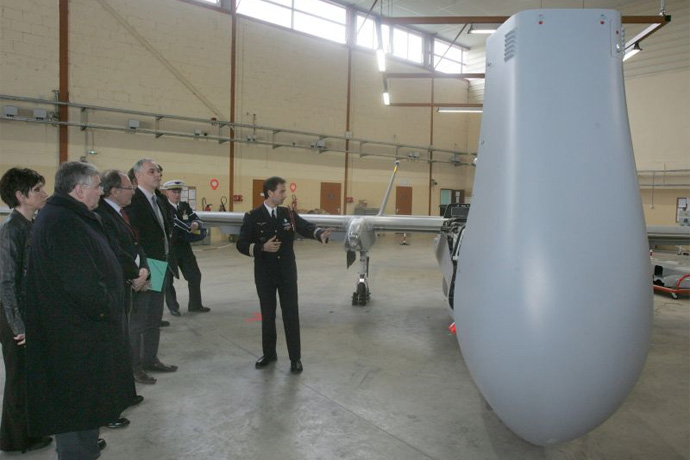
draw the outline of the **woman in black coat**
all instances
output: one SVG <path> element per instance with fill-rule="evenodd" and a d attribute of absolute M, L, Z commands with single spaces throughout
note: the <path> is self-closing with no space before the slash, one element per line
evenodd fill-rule
<path fill-rule="evenodd" d="M 0 315 L 0 336 L 5 368 L 5 383 L 0 431 L 0 451 L 22 451 L 39 449 L 48 445 L 53 440 L 49 437 L 30 437 L 27 424 L 26 403 L 25 342 L 24 307 L 22 292 L 22 283 L 25 265 L 25 249 L 29 246 L 31 230 L 35 213 L 45 205 L 47 194 L 44 189 L 45 179 L 38 173 L 30 169 L 11 168 L 0 178 L 0 197 L 13 211 L 0 227 L 0 301 L 2 308 Z"/>

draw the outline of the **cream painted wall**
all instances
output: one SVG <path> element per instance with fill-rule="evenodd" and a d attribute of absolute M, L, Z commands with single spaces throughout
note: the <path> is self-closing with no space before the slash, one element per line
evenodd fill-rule
<path fill-rule="evenodd" d="M 677 198 L 684 197 L 690 197 L 690 188 L 684 190 L 678 189 L 658 189 L 653 190 L 646 188 L 641 190 L 641 195 L 643 202 L 643 208 L 647 225 L 673 226 L 677 225 L 676 220 Z"/>
<path fill-rule="evenodd" d="M 231 16 L 175 0 L 71 0 L 70 5 L 70 98 L 74 102 L 194 117 L 228 119 L 230 111 L 230 58 Z M 237 37 L 237 121 L 343 136 L 346 129 L 347 47 L 240 17 Z M 351 133 L 357 138 L 429 146 L 462 151 L 476 153 L 481 116 L 473 114 L 437 114 L 426 108 L 384 107 L 381 100 L 382 85 L 373 51 L 355 50 L 352 54 Z M 154 157 L 165 166 L 165 179 L 180 178 L 198 187 L 198 194 L 217 208 L 222 196 L 229 195 L 229 145 L 206 140 L 155 138 L 151 135 L 98 131 L 88 134 L 76 128 L 70 129 L 70 159 L 77 159 L 92 148 L 99 154 L 88 159 L 98 167 L 128 169 L 139 157 Z M 636 159 L 639 169 L 690 168 L 690 125 L 689 70 L 684 70 L 627 79 L 626 86 Z M 58 84 L 58 12 L 55 0 L 0 0 L 0 86 L 3 94 L 51 99 Z M 298 185 L 299 208 L 319 208 L 320 181 L 345 183 L 345 155 L 248 144 L 236 144 L 236 192 L 246 198 L 235 210 L 247 210 L 251 205 L 252 180 L 279 174 Z M 58 160 L 57 129 L 51 126 L 0 121 L 0 171 L 19 164 L 36 168 L 48 178 L 49 189 Z M 474 168 L 434 164 L 431 176 L 439 184 L 430 188 L 428 163 L 403 161 L 397 182 L 413 186 L 413 214 L 427 214 L 431 189 L 431 214 L 436 214 L 441 188 L 465 189 L 470 199 Z M 350 155 L 347 194 L 374 207 L 379 205 L 392 168 L 392 160 Z M 430 81 L 392 80 L 390 89 L 393 102 L 429 102 L 431 95 Z M 437 102 L 468 102 L 467 81 L 435 80 L 434 97 Z M 89 121 L 121 125 L 127 121 L 119 115 L 89 113 Z M 391 71 L 420 71 L 415 67 L 390 59 Z M 666 193 L 655 195 L 655 213 L 645 212 L 655 223 Z M 192 129 L 164 119 L 161 127 L 169 129 Z M 154 120 L 150 117 L 138 117 L 143 128 L 153 128 Z M 214 192 L 209 185 L 210 178 L 219 179 L 220 187 Z M 327 140 L 331 148 L 342 148 L 342 141 Z M 69 118 L 79 120 L 80 113 L 72 111 Z M 386 211 L 394 212 L 394 196 Z M 210 125 L 201 123 L 199 129 L 210 130 Z"/>

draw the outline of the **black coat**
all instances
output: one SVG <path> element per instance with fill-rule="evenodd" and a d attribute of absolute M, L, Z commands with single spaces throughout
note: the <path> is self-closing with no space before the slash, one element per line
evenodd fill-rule
<path fill-rule="evenodd" d="M 193 257 L 193 251 L 191 245 L 184 236 L 187 231 L 185 227 L 190 225 L 194 221 L 201 221 L 187 202 L 179 202 L 179 210 L 176 209 L 169 201 L 165 200 L 168 217 L 173 224 L 172 234 L 170 240 L 171 244 L 171 248 L 169 256 L 169 266 L 175 277 L 179 278 L 179 260 Z"/>
<path fill-rule="evenodd" d="M 121 266 L 125 282 L 133 279 L 138 278 L 140 268 L 148 268 L 145 254 L 137 240 L 136 230 L 131 225 L 127 224 L 121 216 L 105 200 L 101 199 L 98 207 L 95 211 L 101 218 L 102 224 L 111 247 L 116 255 Z M 140 260 L 139 265 L 135 262 L 138 255 Z"/>
<path fill-rule="evenodd" d="M 134 385 L 127 345 L 120 321 L 124 290 L 122 274 L 117 258 L 110 248 L 98 217 L 81 203 L 66 194 L 57 193 L 50 198 L 34 224 L 25 280 L 26 300 L 27 407 L 30 433 L 34 436 L 95 429 L 117 419 L 122 411 L 131 403 Z"/>
<path fill-rule="evenodd" d="M 138 187 L 135 191 L 131 204 L 125 210 L 130 219 L 130 223 L 137 230 L 139 238 L 139 243 L 148 257 L 166 262 L 165 241 L 166 237 L 169 240 L 171 229 L 170 217 L 167 211 L 165 199 L 157 195 L 158 204 L 163 216 L 165 231 L 160 226 L 151 205 L 142 191 Z"/>
<path fill-rule="evenodd" d="M 297 279 L 297 273 L 293 245 L 295 237 L 295 226 L 298 233 L 307 238 L 318 239 L 322 230 L 302 218 L 294 211 L 290 212 L 287 207 L 277 206 L 277 218 L 273 219 L 263 204 L 245 214 L 236 246 L 240 253 L 254 257 L 255 265 L 255 282 L 259 282 L 265 277 L 279 277 L 283 280 L 290 281 Z M 273 253 L 263 251 L 263 244 L 274 236 L 281 242 L 280 251 Z"/>

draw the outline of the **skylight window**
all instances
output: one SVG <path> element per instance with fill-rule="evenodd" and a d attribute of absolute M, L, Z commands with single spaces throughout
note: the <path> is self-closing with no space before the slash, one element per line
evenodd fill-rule
<path fill-rule="evenodd" d="M 434 40 L 434 69 L 443 73 L 463 73 L 464 69 L 464 50 L 460 47 L 441 40 Z"/>

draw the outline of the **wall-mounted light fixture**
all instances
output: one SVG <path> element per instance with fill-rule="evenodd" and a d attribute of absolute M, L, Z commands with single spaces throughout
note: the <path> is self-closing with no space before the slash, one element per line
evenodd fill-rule
<path fill-rule="evenodd" d="M 43 121 L 47 119 L 47 111 L 43 109 L 33 109 L 33 118 L 38 121 Z"/>
<path fill-rule="evenodd" d="M 129 119 L 128 121 L 128 125 L 127 125 L 130 130 L 134 131 L 140 128 L 140 121 L 136 119 Z"/>
<path fill-rule="evenodd" d="M 6 118 L 14 118 L 17 116 L 18 112 L 18 107 L 16 106 L 8 105 L 4 105 L 3 108 L 3 116 Z"/>
<path fill-rule="evenodd" d="M 626 47 L 625 53 L 623 59 L 624 62 L 629 59 L 631 58 L 642 50 L 639 44 L 640 43 L 634 43 L 633 45 L 627 48 Z"/>
<path fill-rule="evenodd" d="M 483 104 L 473 104 L 465 106 L 445 107 L 438 107 L 437 110 L 438 113 L 483 113 Z"/>

